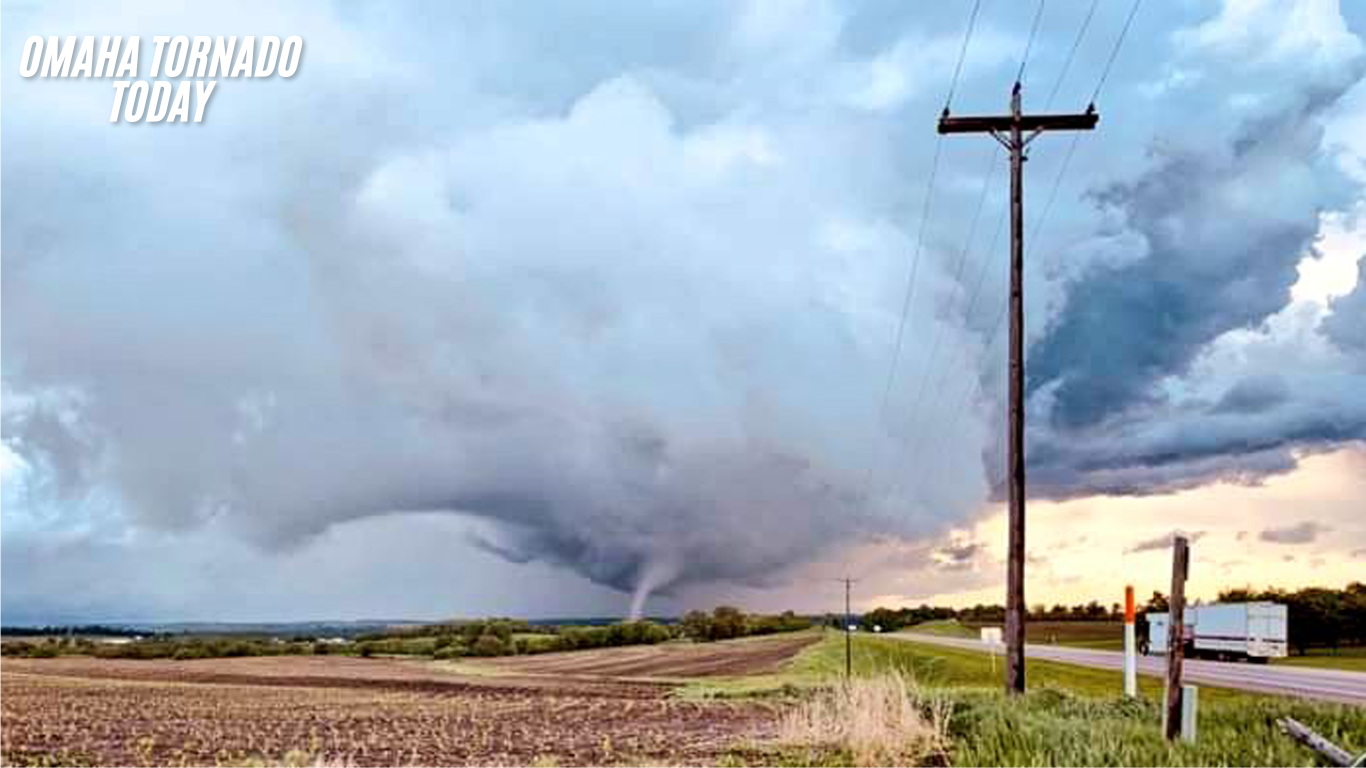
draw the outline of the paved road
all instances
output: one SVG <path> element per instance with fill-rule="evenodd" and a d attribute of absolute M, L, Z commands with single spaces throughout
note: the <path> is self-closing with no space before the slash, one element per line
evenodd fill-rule
<path fill-rule="evenodd" d="M 1366 706 L 1366 673 L 1324 669 L 1187 659 L 1183 666 L 1183 677 L 1191 683 L 1333 701 Z M 1027 657 L 1105 669 L 1122 670 L 1122 653 L 1118 652 L 1062 646 L 1026 644 Z M 977 651 L 991 650 L 1001 654 L 1001 646 L 989 647 L 974 639 L 960 638 L 903 632 L 885 635 L 894 638 Z M 1139 655 L 1138 670 L 1141 674 L 1165 676 L 1166 661 L 1164 657 Z"/>

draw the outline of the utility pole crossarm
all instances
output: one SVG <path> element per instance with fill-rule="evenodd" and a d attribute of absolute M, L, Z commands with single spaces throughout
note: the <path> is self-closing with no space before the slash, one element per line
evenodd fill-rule
<path fill-rule="evenodd" d="M 1017 126 L 1023 132 L 1031 132 L 1055 130 L 1093 130 L 1098 123 L 1099 116 L 1095 111 L 1077 114 L 1021 115 L 1018 119 L 1010 115 L 990 116 L 966 116 L 962 117 L 942 116 L 938 123 L 938 134 L 948 134 L 1001 132 L 1007 133 Z"/>

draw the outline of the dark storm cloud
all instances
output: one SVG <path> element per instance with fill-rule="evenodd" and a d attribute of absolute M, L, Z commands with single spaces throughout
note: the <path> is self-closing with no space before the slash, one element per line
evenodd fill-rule
<path fill-rule="evenodd" d="M 941 569 L 950 570 L 962 570 L 970 568 L 976 556 L 985 550 L 985 545 L 975 541 L 960 541 L 942 545 L 934 550 L 932 554 L 935 562 Z"/>
<path fill-rule="evenodd" d="M 1280 544 L 1303 544 L 1313 542 L 1322 533 L 1329 532 L 1329 528 L 1319 523 L 1312 521 L 1306 521 L 1285 527 L 1266 529 L 1260 532 L 1259 537 L 1262 541 Z"/>
<path fill-rule="evenodd" d="M 1226 392 L 1213 409 L 1214 413 L 1252 414 L 1264 412 L 1288 400 L 1291 392 L 1282 376 L 1272 374 L 1263 376 L 1252 376 L 1240 380 Z"/>
<path fill-rule="evenodd" d="M 1137 261 L 1092 270 L 1070 287 L 1066 308 L 1031 351 L 1030 392 L 1055 383 L 1052 418 L 1058 429 L 1081 429 L 1160 398 L 1153 386 L 1163 376 L 1183 373 L 1203 346 L 1225 332 L 1254 325 L 1287 304 L 1297 265 L 1319 230 L 1319 213 L 1347 202 L 1350 188 L 1322 151 L 1322 116 L 1361 76 L 1357 67 L 1334 87 L 1322 86 L 1304 94 L 1303 99 L 1276 114 L 1247 124 L 1227 145 L 1193 150 L 1154 148 L 1154 167 L 1133 181 L 1113 185 L 1097 193 L 1096 202 L 1119 213 L 1128 228 L 1141 235 L 1146 251 Z M 1284 194 L 1286 180 L 1314 177 L 1315 183 L 1293 195 Z"/>
<path fill-rule="evenodd" d="M 1214 133 L 1198 144 L 1170 142 L 1152 148 L 1151 167 L 1133 179 L 1101 188 L 1092 199 L 1142 245 L 1134 252 L 1095 262 L 1069 284 L 1064 305 L 1030 349 L 1028 386 L 1036 421 L 1030 432 L 1034 493 L 1064 499 L 1094 493 L 1141 495 L 1193 487 L 1216 480 L 1249 483 L 1296 466 L 1295 450 L 1315 450 L 1366 439 L 1366 404 L 1360 374 L 1321 362 L 1295 363 L 1284 352 L 1264 370 L 1242 373 L 1204 402 L 1187 391 L 1217 386 L 1219 371 L 1191 372 L 1194 363 L 1230 331 L 1265 332 L 1268 319 L 1288 305 L 1298 266 L 1317 238 L 1323 212 L 1349 206 L 1361 188 L 1346 175 L 1323 145 L 1324 121 L 1363 75 L 1359 45 L 1342 62 L 1299 81 L 1288 79 L 1274 107 L 1247 119 L 1224 140 Z M 1352 316 L 1351 300 L 1340 300 L 1343 318 Z"/>
<path fill-rule="evenodd" d="M 532 561 L 533 555 L 529 553 L 530 549 L 513 549 L 503 546 L 484 535 L 476 532 L 472 532 L 467 535 L 466 540 L 477 549 L 494 555 L 512 563 L 524 564 Z"/>
<path fill-rule="evenodd" d="M 88 438 L 70 423 L 71 409 L 58 403 L 39 403 L 25 409 L 6 413 L 0 427 L 13 438 L 14 450 L 27 457 L 38 466 L 45 486 L 59 499 L 68 500 L 77 497 L 88 489 L 95 474 L 97 451 Z M 63 411 L 67 412 L 67 419 L 63 419 Z"/>
<path fill-rule="evenodd" d="M 1216 480 L 1242 484 L 1255 483 L 1267 476 L 1286 472 L 1297 466 L 1293 450 L 1326 448 L 1362 440 L 1366 433 L 1366 404 L 1354 400 L 1349 392 L 1342 392 L 1343 401 L 1329 403 L 1341 412 L 1323 411 L 1323 402 L 1305 401 L 1261 420 L 1227 414 L 1195 416 L 1185 415 L 1160 422 L 1139 418 L 1118 420 L 1103 430 L 1070 439 L 1062 436 L 1039 435 L 1031 455 L 1033 491 L 1060 499 L 1092 494 L 1140 495 L 1192 488 Z"/>
<path fill-rule="evenodd" d="M 1175 535 L 1184 535 L 1190 543 L 1194 543 L 1206 535 L 1207 531 L 1196 531 L 1191 533 L 1181 534 L 1177 532 L 1140 541 L 1124 551 L 1128 554 L 1132 554 L 1153 551 L 1171 549 Z"/>
<path fill-rule="evenodd" d="M 1331 314 L 1324 320 L 1324 328 L 1329 337 L 1345 351 L 1356 356 L 1366 367 L 1366 254 L 1358 263 L 1357 283 L 1353 291 L 1345 296 L 1335 299 L 1331 304 Z"/>
<path fill-rule="evenodd" d="M 885 368 L 899 300 L 888 274 L 904 274 L 908 235 L 887 215 L 903 181 L 889 174 L 888 113 L 929 91 L 913 79 L 849 105 L 842 85 L 869 65 L 842 53 L 836 8 L 795 19 L 754 6 L 700 6 L 672 53 L 653 44 L 577 64 L 546 58 L 564 33 L 520 13 L 452 19 L 450 33 L 471 46 L 422 38 L 394 49 L 427 57 L 398 63 L 366 60 L 392 28 L 364 38 L 322 6 L 317 35 L 344 40 L 358 61 L 320 57 L 310 63 L 307 98 L 296 81 L 244 90 L 201 131 L 154 134 L 77 121 L 17 121 L 11 98 L 43 100 L 29 82 L 6 89 L 5 133 L 31 151 L 5 154 L 3 326 L 7 445 L 63 493 L 34 498 L 35 507 L 95 499 L 118 507 L 128 530 L 231 533 L 285 560 L 335 529 L 404 513 L 435 512 L 488 523 L 451 543 L 518 563 L 550 563 L 633 596 L 637 611 L 650 593 L 717 581 L 763 586 L 832 549 L 871 536 L 935 535 L 972 506 L 972 479 L 931 512 L 860 485 L 872 455 L 894 456 L 868 393 Z M 911 325 L 936 323 L 934 299 L 950 287 L 935 254 L 927 254 Z M 645 41 L 670 15 L 626 13 L 601 33 Z M 940 444 L 967 469 L 976 447 L 966 435 Z M 181 211 L 189 199 L 203 203 L 193 216 L 155 215 L 158 231 L 149 235 L 149 212 Z M 446 74 L 436 91 L 424 74 L 437 63 Z M 494 32 L 505 45 L 492 52 L 479 43 Z"/>

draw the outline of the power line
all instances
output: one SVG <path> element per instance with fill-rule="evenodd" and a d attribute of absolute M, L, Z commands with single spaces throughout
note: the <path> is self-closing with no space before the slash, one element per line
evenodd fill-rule
<path fill-rule="evenodd" d="M 985 283 L 985 279 L 991 263 L 989 259 L 984 258 L 973 295 L 965 312 L 965 320 L 970 319 L 976 306 L 977 300 Z M 1003 200 L 1002 209 L 1002 215 L 999 221 L 991 244 L 985 253 L 989 254 L 994 252 L 1001 235 L 1009 218 L 1008 201 Z"/>
<path fill-rule="evenodd" d="M 1034 236 L 1031 241 L 1030 254 L 1034 251 L 1033 244 L 1037 243 L 1049 216 L 1062 181 L 1070 165 L 1081 138 L 1082 133 L 1075 133 L 1052 184 L 1046 203 L 1032 229 Z M 1112 48 L 1091 99 L 1088 111 L 1094 110 L 1095 103 L 1106 81 L 1136 14 L 1142 0 L 1134 0 L 1129 13 Z"/>
<path fill-rule="evenodd" d="M 985 205 L 991 182 L 994 177 L 1000 155 L 1000 148 L 993 147 L 990 153 L 988 169 L 984 175 L 982 187 L 974 215 L 971 221 L 967 236 L 960 252 L 954 279 L 954 285 L 961 285 L 963 272 Z M 913 424 L 919 421 L 920 406 L 923 400 L 927 383 L 931 376 L 943 333 L 943 325 L 936 322 L 929 356 L 923 368 L 920 383 L 909 413 Z M 999 227 L 997 233 L 999 237 Z"/>
<path fill-rule="evenodd" d="M 1056 198 L 1061 182 L 1069 167 L 1080 140 L 1080 132 L 1073 136 L 1050 191 L 1049 196 L 1039 218 L 1034 222 L 1030 251 L 1034 251 L 1033 245 L 1042 233 Z M 1107 79 L 1142 0 L 1135 0 L 1108 57 L 1091 99 L 1093 106 Z M 1050 105 L 1057 93 L 1088 28 L 1098 1 L 1094 0 L 1082 23 L 1057 81 L 1049 97 Z M 956 423 L 972 394 L 973 388 L 969 386 L 950 419 L 950 424 Z M 1003 309 L 998 315 L 985 346 L 988 352 L 992 348 L 1005 314 Z"/>
<path fill-rule="evenodd" d="M 1005 629 L 1006 661 L 1005 689 L 1008 694 L 1024 694 L 1026 681 L 1025 654 L 1026 605 L 1025 601 L 1026 474 L 1024 455 L 1025 434 L 1023 264 L 1024 260 L 1023 169 L 1026 148 L 1042 131 L 1093 131 L 1099 117 L 1089 108 L 1085 114 L 1022 114 L 1021 82 L 1017 79 L 1012 92 L 1010 114 L 1002 116 L 956 118 L 942 117 L 938 125 L 938 133 L 988 134 L 1011 151 L 1011 237 L 1009 313 L 1008 440 L 1006 481 L 1008 494 L 1008 544 Z"/>
<path fill-rule="evenodd" d="M 918 231 L 916 247 L 908 280 L 891 361 L 879 413 L 879 419 L 885 419 L 887 407 L 897 371 L 904 342 L 904 330 L 913 301 L 919 263 L 924 241 L 924 234 L 928 224 L 939 162 L 942 150 L 942 137 L 936 139 L 935 149 Z M 981 5 L 981 0 L 976 0 L 971 12 L 945 101 L 944 114 L 948 113 L 956 88 Z"/>
<path fill-rule="evenodd" d="M 994 347 L 995 341 L 1005 318 L 1008 304 L 1003 302 L 991 326 L 991 330 L 982 347 L 982 357 L 989 357 Z M 969 385 L 964 391 L 955 408 L 951 411 L 948 423 L 952 426 L 957 424 L 967 404 L 972 398 L 974 387 Z M 942 464 L 946 459 L 948 452 L 937 452 L 938 461 L 931 461 L 936 468 Z M 927 470 L 923 468 L 917 473 L 916 486 L 918 487 L 923 483 Z M 928 467 L 931 463 L 926 463 L 923 467 Z"/>
<path fill-rule="evenodd" d="M 981 4 L 981 0 L 975 0 L 961 46 L 958 58 L 951 81 L 950 87 L 946 97 L 944 109 L 946 114 L 949 110 L 961 72 L 969 42 L 973 33 Z"/>
<path fill-rule="evenodd" d="M 964 314 L 964 323 L 969 323 L 975 312 L 975 308 L 985 285 L 991 261 L 984 256 L 972 294 Z M 990 245 L 982 253 L 987 254 L 994 253 L 1005 225 L 1009 218 L 1008 201 L 1003 201 L 1002 213 Z M 913 444 L 914 450 L 908 463 L 909 467 L 919 467 L 925 440 L 918 439 Z M 938 386 L 942 386 L 947 380 L 958 361 L 955 359 L 953 365 L 946 366 Z M 919 488 L 923 486 L 924 472 L 919 470 L 910 488 Z M 993 339 L 999 327 L 1000 318 L 1004 316 L 1004 302 L 991 335 Z M 957 412 L 961 410 L 961 405 L 949 419 L 950 432 L 957 421 Z M 962 347 L 964 355 L 969 354 L 967 347 Z M 967 393 L 972 393 L 970 384 Z M 992 342 L 988 341 L 986 346 L 990 347 Z"/>
<path fill-rule="evenodd" d="M 1036 220 L 1032 229 L 1033 238 L 1031 242 L 1030 253 L 1034 251 L 1033 244 L 1037 242 L 1050 213 L 1062 181 L 1069 167 L 1080 140 L 1080 134 L 1074 134 L 1067 151 L 1056 175 L 1044 207 Z"/>
<path fill-rule="evenodd" d="M 942 336 L 942 327 L 936 324 L 929 358 L 924 366 L 920 385 L 917 389 L 910 414 L 913 424 L 917 421 L 925 390 Z M 984 183 L 979 203 L 970 228 L 968 237 L 960 256 L 955 282 L 961 282 L 961 274 L 971 242 L 974 236 L 987 194 L 987 186 L 994 171 L 998 150 L 993 150 L 991 159 L 992 163 Z M 1040 0 L 1025 46 L 1022 52 L 1016 81 L 1017 85 L 1023 77 L 1034 41 L 1040 26 L 1046 0 Z M 893 368 L 887 380 L 879 416 L 884 419 L 894 379 L 895 368 L 899 363 L 900 348 L 903 340 L 906 307 L 904 307 L 902 320 L 898 332 L 897 347 L 893 357 Z M 979 11 L 980 3 L 975 3 L 973 8 L 949 92 L 950 100 L 954 91 L 972 30 Z M 870 492 L 876 461 L 871 463 L 865 476 L 865 498 Z M 899 482 L 894 485 L 893 495 L 898 495 L 905 484 Z M 911 435 L 917 456 L 921 441 Z M 936 168 L 941 143 L 936 139 Z M 949 116 L 949 101 L 947 100 L 942 116 Z M 921 247 L 917 244 L 917 264 Z M 979 277 L 978 291 L 982 281 Z M 924 224 L 922 219 L 922 236 Z M 997 235 L 1001 232 L 998 226 Z"/>
<path fill-rule="evenodd" d="M 1047 221 L 1063 179 L 1069 167 L 1082 136 L 1082 133 L 1074 133 L 1066 153 L 1052 184 L 1048 198 L 1032 228 L 1033 238 L 1030 242 L 1029 252 L 1034 253 L 1033 244 L 1037 243 Z M 1142 0 L 1135 0 L 1107 59 L 1106 63 L 1093 94 L 1088 111 L 1093 111 L 1096 100 L 1105 82 L 1140 5 Z M 1090 20 L 1089 13 L 1072 48 L 1074 53 Z M 1066 65 L 1053 92 L 1056 93 L 1066 73 Z M 1095 11 L 1095 0 L 1090 11 Z M 1069 53 L 1068 64 L 1072 59 Z"/>
<path fill-rule="evenodd" d="M 1051 107 L 1062 85 L 1079 49 L 1099 3 L 1099 0 L 1092 0 L 1090 7 L 1080 26 L 1053 88 L 1050 92 L 1046 101 L 1045 112 Z"/>
<path fill-rule="evenodd" d="M 1081 138 L 1081 133 L 1075 133 L 1052 184 L 1046 203 L 1031 229 L 1033 236 L 1030 241 L 1029 252 L 1033 253 L 1049 217 L 1062 181 L 1071 163 Z M 1137 12 L 1142 0 L 1135 0 L 1113 45 L 1091 98 L 1092 107 L 1104 86 Z M 1057 94 L 1083 41 L 1098 5 L 1098 0 L 1093 1 L 1080 26 L 1047 102 L 1050 107 Z M 996 318 L 983 348 L 985 354 L 989 354 L 1005 316 L 1004 304 Z M 956 424 L 972 395 L 974 387 L 970 385 L 951 414 L 948 423 L 951 428 Z M 976 289 L 965 318 L 970 318 L 978 296 L 984 283 L 989 263 L 984 261 Z M 925 473 L 923 468 L 918 474 L 914 487 L 920 486 Z M 1042 0 L 1036 18 L 1036 27 L 1038 17 L 1042 10 Z M 917 465 L 920 454 L 918 450 L 915 455 Z M 1022 61 L 1021 73 L 1026 59 L 1027 55 Z M 995 241 L 988 252 L 995 249 Z M 1030 43 L 1035 33 L 1031 32 Z M 998 226 L 997 235 L 1001 232 Z"/>
<path fill-rule="evenodd" d="M 1046 203 L 1032 229 L 1034 237 L 1030 242 L 1030 254 L 1035 249 L 1031 246 L 1037 241 L 1051 210 L 1058 191 L 1082 136 L 1079 132 L 1073 134 L 1067 151 L 1052 184 Z M 1082 23 L 1054 87 L 1046 101 L 1045 112 L 1049 109 L 1064 80 L 1072 62 L 1081 44 L 1098 4 L 1099 0 L 1093 0 L 1087 14 Z M 1136 0 L 1109 60 L 1113 62 L 1114 54 L 1118 49 L 1141 0 Z M 1102 85 L 1109 68 L 1107 63 L 1106 71 L 1101 78 Z M 1094 94 L 1091 103 L 1093 109 L 1095 100 Z M 1100 83 L 1094 93 L 1099 94 Z"/>
<path fill-rule="evenodd" d="M 940 158 L 942 151 L 942 136 L 937 136 L 930 172 L 928 177 L 911 268 L 907 281 L 890 363 L 877 416 L 877 424 L 885 420 L 887 408 L 899 365 L 904 341 L 905 327 L 913 302 L 920 258 L 923 248 L 925 232 L 930 216 Z M 966 28 L 958 59 L 952 76 L 945 103 L 944 114 L 948 114 L 950 104 L 959 80 L 963 63 L 974 29 L 980 6 L 981 0 L 976 0 Z M 870 492 L 876 457 L 870 459 L 863 483 L 863 499 L 867 499 Z"/>
<path fill-rule="evenodd" d="M 1082 135 L 1081 133 L 1075 133 L 1057 173 L 1048 198 L 1033 228 L 1034 237 L 1030 244 L 1036 243 L 1048 218 L 1061 183 L 1069 167 Z M 1112 48 L 1091 99 L 1088 111 L 1093 111 L 1095 103 L 1106 81 L 1142 0 L 1135 0 L 1122 28 Z M 1080 33 L 1076 42 L 1080 43 Z M 1090 17 L 1088 13 L 1087 24 Z M 1034 249 L 1030 247 L 1031 254 Z M 1095 7 L 1093 2 L 1092 11 Z"/>
<path fill-rule="evenodd" d="M 1099 80 L 1090 100 L 1093 107 L 1108 78 L 1109 74 L 1141 3 L 1141 0 L 1134 0 L 1132 7 L 1110 53 Z"/>
<path fill-rule="evenodd" d="M 935 180 L 942 148 L 942 140 L 937 139 L 923 206 L 915 250 L 904 296 L 889 368 L 878 413 L 878 423 L 884 422 L 891 393 L 900 361 L 900 357 L 904 342 L 904 332 L 910 309 L 913 302 L 920 255 L 923 247 L 924 233 L 931 209 Z M 875 460 L 870 463 L 865 475 L 864 488 L 865 499 L 870 490 Z"/>
<path fill-rule="evenodd" d="M 1099 0 L 1093 0 L 1080 25 L 1048 98 L 1045 111 L 1051 106 L 1065 79 L 1085 37 L 1098 6 Z M 1076 132 L 1072 138 L 1065 159 L 1053 184 L 1047 201 L 1041 215 L 1034 223 L 1032 230 L 1037 235 L 1047 218 L 1057 194 L 1060 184 L 1074 153 L 1081 134 Z M 977 284 L 964 319 L 971 317 L 985 280 L 990 260 L 984 257 Z M 1022 75 L 1042 14 L 1045 0 L 1041 0 L 1025 51 L 1022 55 L 1020 72 Z M 1004 209 L 991 246 L 986 253 L 993 252 L 1009 212 Z M 917 439 L 912 459 L 918 465 L 923 441 Z M 957 416 L 950 419 L 949 427 L 955 426 Z M 998 330 L 993 328 L 992 335 Z M 918 481 L 913 487 L 919 487 Z"/>
<path fill-rule="evenodd" d="M 1022 55 L 1015 82 L 1018 84 L 1022 82 L 1034 40 L 1039 28 L 1046 0 L 1040 0 L 1038 7 L 1033 20 L 1030 33 Z"/>

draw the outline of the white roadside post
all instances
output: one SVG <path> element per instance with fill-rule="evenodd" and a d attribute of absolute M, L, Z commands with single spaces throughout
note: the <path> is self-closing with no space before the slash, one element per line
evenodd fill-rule
<path fill-rule="evenodd" d="M 1181 739 L 1188 743 L 1195 743 L 1197 738 L 1198 696 L 1198 687 L 1189 685 L 1183 685 L 1181 724 Z"/>
<path fill-rule="evenodd" d="M 1131 698 L 1138 696 L 1136 673 L 1136 648 L 1134 591 L 1132 586 L 1128 585 L 1125 589 L 1124 646 L 1123 679 L 1124 695 Z"/>
<path fill-rule="evenodd" d="M 986 647 L 991 663 L 992 674 L 994 675 L 996 671 L 996 656 L 1003 643 L 1002 629 L 999 627 L 983 627 L 979 631 L 980 640 Z"/>

